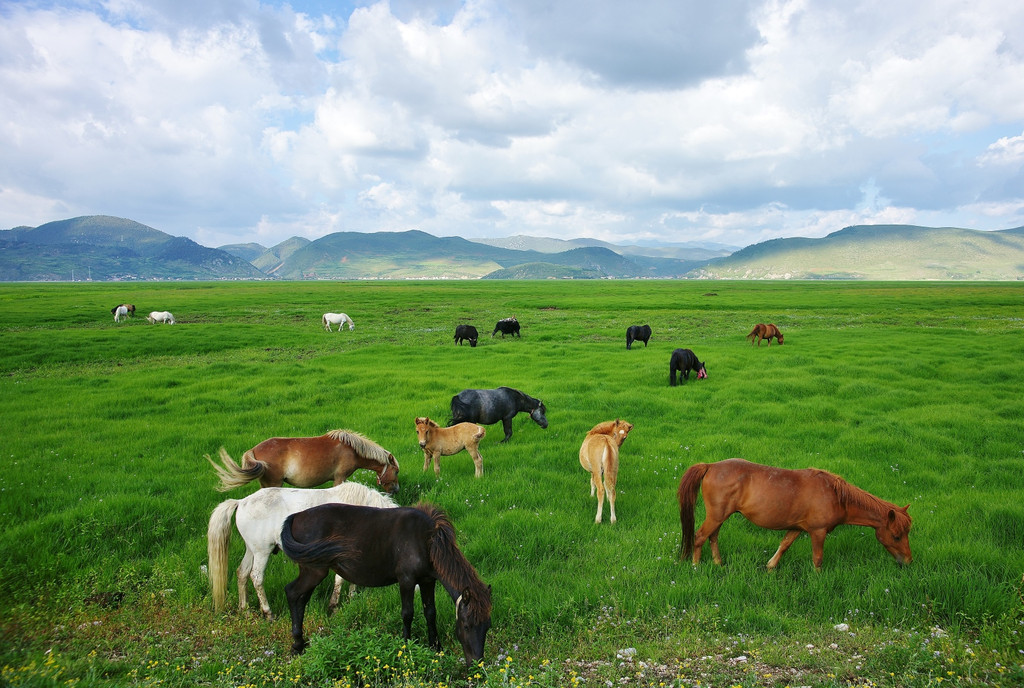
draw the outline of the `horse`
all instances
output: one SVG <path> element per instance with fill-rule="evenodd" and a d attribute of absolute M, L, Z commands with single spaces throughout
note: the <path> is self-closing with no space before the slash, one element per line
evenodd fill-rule
<path fill-rule="evenodd" d="M 454 340 L 456 344 L 461 345 L 464 340 L 469 342 L 471 347 L 476 347 L 478 340 L 478 331 L 473 325 L 458 325 L 455 331 Z"/>
<path fill-rule="evenodd" d="M 126 305 L 122 304 L 111 309 L 115 322 L 120 322 L 121 318 L 127 318 L 129 314 L 129 311 Z"/>
<path fill-rule="evenodd" d="M 767 569 L 774 569 L 785 552 L 802 531 L 810 534 L 812 546 L 812 559 L 816 570 L 822 567 L 824 538 L 839 524 L 850 524 L 874 528 L 877 539 L 899 564 L 909 564 L 912 560 L 908 534 L 912 525 L 907 506 L 900 508 L 865 491 L 826 471 L 813 468 L 792 470 L 760 465 L 735 458 L 711 464 L 698 463 L 692 466 L 682 476 L 678 491 L 682 532 L 680 559 L 692 555 L 693 566 L 698 565 L 704 540 L 709 540 L 715 564 L 722 564 L 718 543 L 718 532 L 723 522 L 733 513 L 738 512 L 756 525 L 764 528 L 787 531 L 777 551 L 767 563 Z M 704 497 L 706 518 L 694 536 L 694 511 L 698 488 Z"/>
<path fill-rule="evenodd" d="M 347 323 L 349 330 L 354 330 L 354 323 L 350 317 L 344 313 L 325 313 L 322 317 L 322 323 L 327 331 L 331 332 L 331 325 L 333 324 L 338 326 L 338 333 L 342 330 L 343 325 Z"/>
<path fill-rule="evenodd" d="M 206 454 L 207 459 L 214 467 L 220 479 L 219 491 L 226 491 L 257 479 L 262 487 L 279 487 L 285 482 L 297 487 L 313 487 L 332 479 L 334 486 L 342 483 L 356 470 L 362 468 L 372 470 L 378 475 L 377 484 L 389 494 L 393 494 L 399 490 L 398 480 L 399 464 L 391 453 L 359 433 L 347 430 L 334 430 L 318 437 L 283 438 L 279 437 L 267 439 L 244 453 L 239 466 L 222 446 L 219 451 L 223 466 L 219 466 Z"/>
<path fill-rule="evenodd" d="M 500 332 L 502 333 L 502 338 L 504 338 L 505 334 L 509 334 L 521 337 L 520 330 L 520 324 L 514 315 L 512 317 L 499 320 L 496 324 L 491 336 L 493 338 L 494 334 Z"/>
<path fill-rule="evenodd" d="M 331 570 L 357 585 L 375 587 L 399 584 L 404 639 L 410 639 L 415 586 L 419 585 L 429 644 L 436 650 L 440 650 L 436 627 L 435 582 L 439 580 L 454 602 L 456 615 L 455 632 L 462 646 L 466 664 L 471 665 L 482 659 L 486 634 L 491 625 L 491 591 L 457 547 L 455 531 L 446 513 L 430 504 L 386 509 L 339 504 L 325 504 L 288 516 L 281 531 L 281 550 L 299 565 L 299 576 L 285 587 L 292 620 L 292 652 L 298 654 L 304 650 L 303 621 L 306 606 L 314 589 Z"/>
<path fill-rule="evenodd" d="M 615 507 L 616 487 L 619 464 L 619 449 L 634 425 L 630 423 L 617 419 L 598 424 L 588 432 L 580 448 L 579 457 L 581 466 L 591 474 L 590 485 L 592 498 L 597 492 L 598 504 L 595 523 L 601 523 L 605 493 L 607 492 L 610 509 L 610 523 L 616 523 Z"/>
<path fill-rule="evenodd" d="M 175 324 L 174 316 L 169 311 L 153 311 L 147 317 L 147 321 L 152 324 L 159 323 Z"/>
<path fill-rule="evenodd" d="M 390 497 L 356 482 L 345 482 L 333 487 L 324 489 L 285 488 L 269 487 L 258 491 L 242 499 L 227 499 L 215 508 L 210 518 L 207 537 L 208 542 L 209 572 L 215 611 L 223 610 L 226 596 L 228 561 L 232 515 L 237 529 L 246 544 L 246 551 L 237 570 L 238 595 L 240 612 L 247 609 L 247 580 L 251 578 L 262 612 L 268 620 L 274 619 L 263 587 L 264 572 L 270 557 L 280 546 L 279 538 L 284 521 L 288 515 L 323 503 L 343 503 L 394 509 L 397 505 Z M 335 580 L 335 586 L 328 609 L 333 612 L 339 601 L 343 579 L 339 576 Z"/>
<path fill-rule="evenodd" d="M 505 436 L 501 443 L 507 442 L 512 437 L 512 419 L 518 412 L 527 412 L 534 421 L 543 429 L 547 429 L 546 408 L 543 402 L 515 389 L 507 387 L 500 387 L 495 389 L 466 389 L 453 396 L 451 402 L 451 419 L 447 425 L 451 426 L 461 422 L 471 422 L 487 425 L 502 421 Z"/>
<path fill-rule="evenodd" d="M 483 462 L 478 446 L 486 432 L 485 428 L 473 423 L 463 422 L 444 429 L 428 417 L 417 417 L 414 421 L 419 443 L 424 452 L 424 461 L 423 472 L 427 470 L 432 461 L 436 477 L 440 476 L 439 457 L 455 455 L 465 449 L 471 456 L 475 466 L 475 477 L 480 478 L 483 474 Z"/>
<path fill-rule="evenodd" d="M 627 350 L 631 350 L 631 346 L 634 341 L 643 341 L 646 348 L 652 333 L 651 329 L 649 325 L 634 325 L 627 328 L 626 339 L 626 346 Z"/>
<path fill-rule="evenodd" d="M 670 386 L 676 386 L 677 382 L 677 371 L 681 373 L 683 379 L 688 380 L 690 370 L 697 371 L 697 379 L 705 379 L 707 375 L 705 363 L 699 361 L 693 351 L 689 349 L 677 349 L 672 352 L 670 363 Z"/>
<path fill-rule="evenodd" d="M 756 338 L 758 348 L 762 339 L 768 339 L 768 346 L 770 347 L 772 337 L 775 337 L 779 345 L 783 345 L 784 341 L 784 337 L 777 327 L 773 324 L 757 323 L 746 337 L 750 339 L 752 346 Z"/>

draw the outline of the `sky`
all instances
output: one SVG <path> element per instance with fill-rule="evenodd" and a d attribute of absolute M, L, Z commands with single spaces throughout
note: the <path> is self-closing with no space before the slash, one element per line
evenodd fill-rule
<path fill-rule="evenodd" d="M 1024 226 L 1024 3 L 989 0 L 852 0 L 846 3 L 805 0 L 405 0 L 374 2 L 219 0 L 0 0 L 0 229 L 96 214 L 125 217 L 208 246 L 254 242 L 270 247 L 294 235 L 314 239 L 333 232 L 422 230 L 438 236 L 595 238 L 617 243 L 700 242 L 739 247 L 778 237 L 819 237 L 854 224 L 913 224 L 990 230 Z"/>

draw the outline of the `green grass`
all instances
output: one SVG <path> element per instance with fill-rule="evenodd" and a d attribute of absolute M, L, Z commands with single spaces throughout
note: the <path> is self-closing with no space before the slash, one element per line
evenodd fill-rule
<path fill-rule="evenodd" d="M 0 286 L 0 413 L 5 431 L 0 457 L 0 662 L 10 685 L 117 684 L 316 685 L 525 684 L 740 685 L 937 685 L 1014 685 L 1023 681 L 1024 503 L 1020 500 L 1024 417 L 1024 287 L 1015 284 L 676 282 L 467 282 L 19 284 Z M 442 599 L 437 614 L 446 655 L 427 660 L 415 644 L 400 656 L 397 589 L 365 590 L 328 619 L 325 589 L 313 597 L 305 629 L 318 642 L 302 660 L 290 660 L 284 586 L 297 571 L 286 559 L 273 557 L 265 584 L 277 621 L 213 611 L 203 574 L 207 518 L 220 500 L 252 493 L 254 486 L 222 494 L 204 457 L 223 445 L 235 457 L 267 437 L 319 434 L 334 427 L 358 430 L 391 450 L 402 464 L 400 502 L 432 501 L 450 512 L 464 553 L 494 590 L 494 621 L 483 666 L 467 674 L 457 659 L 452 606 Z M 735 456 L 791 468 L 820 466 L 893 503 L 911 505 L 914 564 L 900 569 L 866 528 L 840 527 L 827 538 L 823 570 L 812 569 L 809 539 L 800 537 L 773 573 L 763 569 L 782 536 L 733 517 L 721 528 L 723 566 L 680 564 L 677 484 L 686 466 Z M 450 397 L 465 387 L 515 386 L 546 402 L 550 427 L 544 431 L 521 415 L 506 445 L 496 424 L 481 444 L 485 475 L 476 480 L 468 454 L 443 458 L 441 480 L 423 471 L 412 418 L 448 419 Z M 622 451 L 616 525 L 592 523 L 596 507 L 576 454 L 588 428 L 617 416 L 636 424 Z M 709 379 L 668 387 L 670 352 L 691 347 L 707 363 Z M 108 308 L 123 301 L 176 314 L 178 325 L 114 324 Z M 755 322 L 775 322 L 787 344 L 752 347 L 744 337 Z M 357 329 L 327 334 L 318 321 L 324 311 L 346 311 Z M 646 322 L 655 331 L 649 346 L 625 350 L 625 327 Z M 522 339 L 489 337 L 494 321 L 515 314 L 522 324 Z M 483 335 L 477 349 L 452 345 L 454 326 L 474 323 Z M 364 646 L 369 658 L 349 670 L 336 663 Z M 244 548 L 235 536 L 230 563 L 235 567 Z M 426 637 L 418 615 L 413 643 Z"/>

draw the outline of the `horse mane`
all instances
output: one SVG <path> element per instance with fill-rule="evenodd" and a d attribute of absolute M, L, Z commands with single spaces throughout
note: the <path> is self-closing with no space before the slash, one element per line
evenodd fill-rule
<path fill-rule="evenodd" d="M 468 589 L 470 593 L 466 608 L 472 623 L 477 624 L 487 620 L 491 613 L 491 597 L 490 588 L 481 580 L 473 567 L 457 547 L 454 528 L 445 512 L 432 504 L 421 503 L 414 506 L 432 519 L 435 528 L 431 538 L 429 553 L 431 563 L 442 581 L 452 588 L 460 592 Z"/>
<path fill-rule="evenodd" d="M 356 505 L 383 508 L 390 508 L 398 506 L 390 496 L 370 487 L 354 481 L 347 481 L 327 489 L 334 491 L 334 496 L 344 495 L 349 501 L 341 502 Z"/>
<path fill-rule="evenodd" d="M 355 452 L 364 458 L 373 460 L 383 465 L 387 465 L 392 458 L 392 454 L 379 445 L 360 434 L 356 432 L 348 430 L 338 429 L 326 433 L 327 436 L 337 441 L 350 445 Z"/>
<path fill-rule="evenodd" d="M 835 493 L 841 505 L 846 506 L 850 505 L 859 507 L 872 512 L 885 512 L 892 510 L 896 515 L 896 529 L 904 533 L 908 532 L 910 528 L 910 517 L 899 507 L 892 503 L 878 497 L 865 490 L 854 485 L 839 476 L 824 470 L 818 469 L 818 473 L 825 477 L 830 487 Z"/>
<path fill-rule="evenodd" d="M 538 399 L 531 396 L 520 390 L 514 388 L 508 387 L 504 387 L 500 389 L 506 389 L 518 395 L 522 398 L 533 404 L 535 408 L 541 406 L 543 402 Z"/>
<path fill-rule="evenodd" d="M 437 428 L 441 427 L 434 421 L 428 417 L 418 417 L 414 420 L 416 424 L 421 424 L 421 423 L 433 428 Z"/>
<path fill-rule="evenodd" d="M 587 436 L 595 435 L 599 434 L 608 435 L 612 434 L 617 423 L 620 423 L 620 418 L 615 420 L 602 422 L 592 428 L 587 434 Z"/>

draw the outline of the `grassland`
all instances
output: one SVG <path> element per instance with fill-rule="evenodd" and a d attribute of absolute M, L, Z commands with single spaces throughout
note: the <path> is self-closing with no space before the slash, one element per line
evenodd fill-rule
<path fill-rule="evenodd" d="M 0 467 L 0 683 L 16 685 L 480 685 L 895 686 L 1024 684 L 1024 480 L 1024 287 L 1016 284 L 685 282 L 478 282 L 359 282 L 0 285 Z M 270 562 L 266 585 L 276 622 L 233 611 L 214 616 L 204 575 L 206 519 L 221 500 L 251 493 L 254 486 L 222 494 L 204 457 L 223 445 L 236 456 L 266 437 L 319 434 L 333 428 L 354 428 L 391 450 L 402 464 L 400 502 L 436 502 L 452 515 L 463 551 L 494 590 L 494 621 L 483 665 L 467 672 L 456 658 L 452 605 L 438 602 L 444 655 L 400 643 L 397 589 L 363 590 L 333 617 L 326 616 L 326 589 L 313 599 L 305 627 L 317 641 L 301 659 L 290 659 L 284 588 L 297 569 L 280 556 Z M 911 505 L 914 564 L 899 568 L 866 528 L 840 527 L 827 538 L 823 570 L 813 570 L 806 536 L 794 543 L 775 573 L 763 569 L 781 537 L 734 517 L 721 528 L 724 567 L 679 563 L 678 478 L 689 464 L 735 456 L 786 467 L 823 467 L 892 502 Z M 450 397 L 464 387 L 514 386 L 546 401 L 550 427 L 545 431 L 521 416 L 507 445 L 494 425 L 481 445 L 485 474 L 477 480 L 467 454 L 443 459 L 441 480 L 423 471 L 412 420 L 418 414 L 446 420 Z M 617 416 L 636 424 L 623 449 L 615 526 L 593 523 L 595 507 L 576 451 L 590 426 Z M 666 378 L 670 352 L 688 346 L 708 365 L 709 378 L 670 389 Z M 177 325 L 114 324 L 108 308 L 123 301 L 176 314 Z M 786 346 L 752 347 L 743 336 L 760 321 L 775 322 L 786 335 Z M 318 319 L 325 310 L 348 312 L 357 329 L 327 334 Z M 522 323 L 522 339 L 487 337 L 496 320 L 514 313 Z M 651 345 L 625 351 L 625 328 L 643 322 L 653 326 Z M 474 323 L 484 336 L 478 348 L 452 346 L 454 325 Z M 413 641 L 425 638 L 422 618 L 415 619 Z M 236 536 L 231 565 L 243 551 Z"/>

